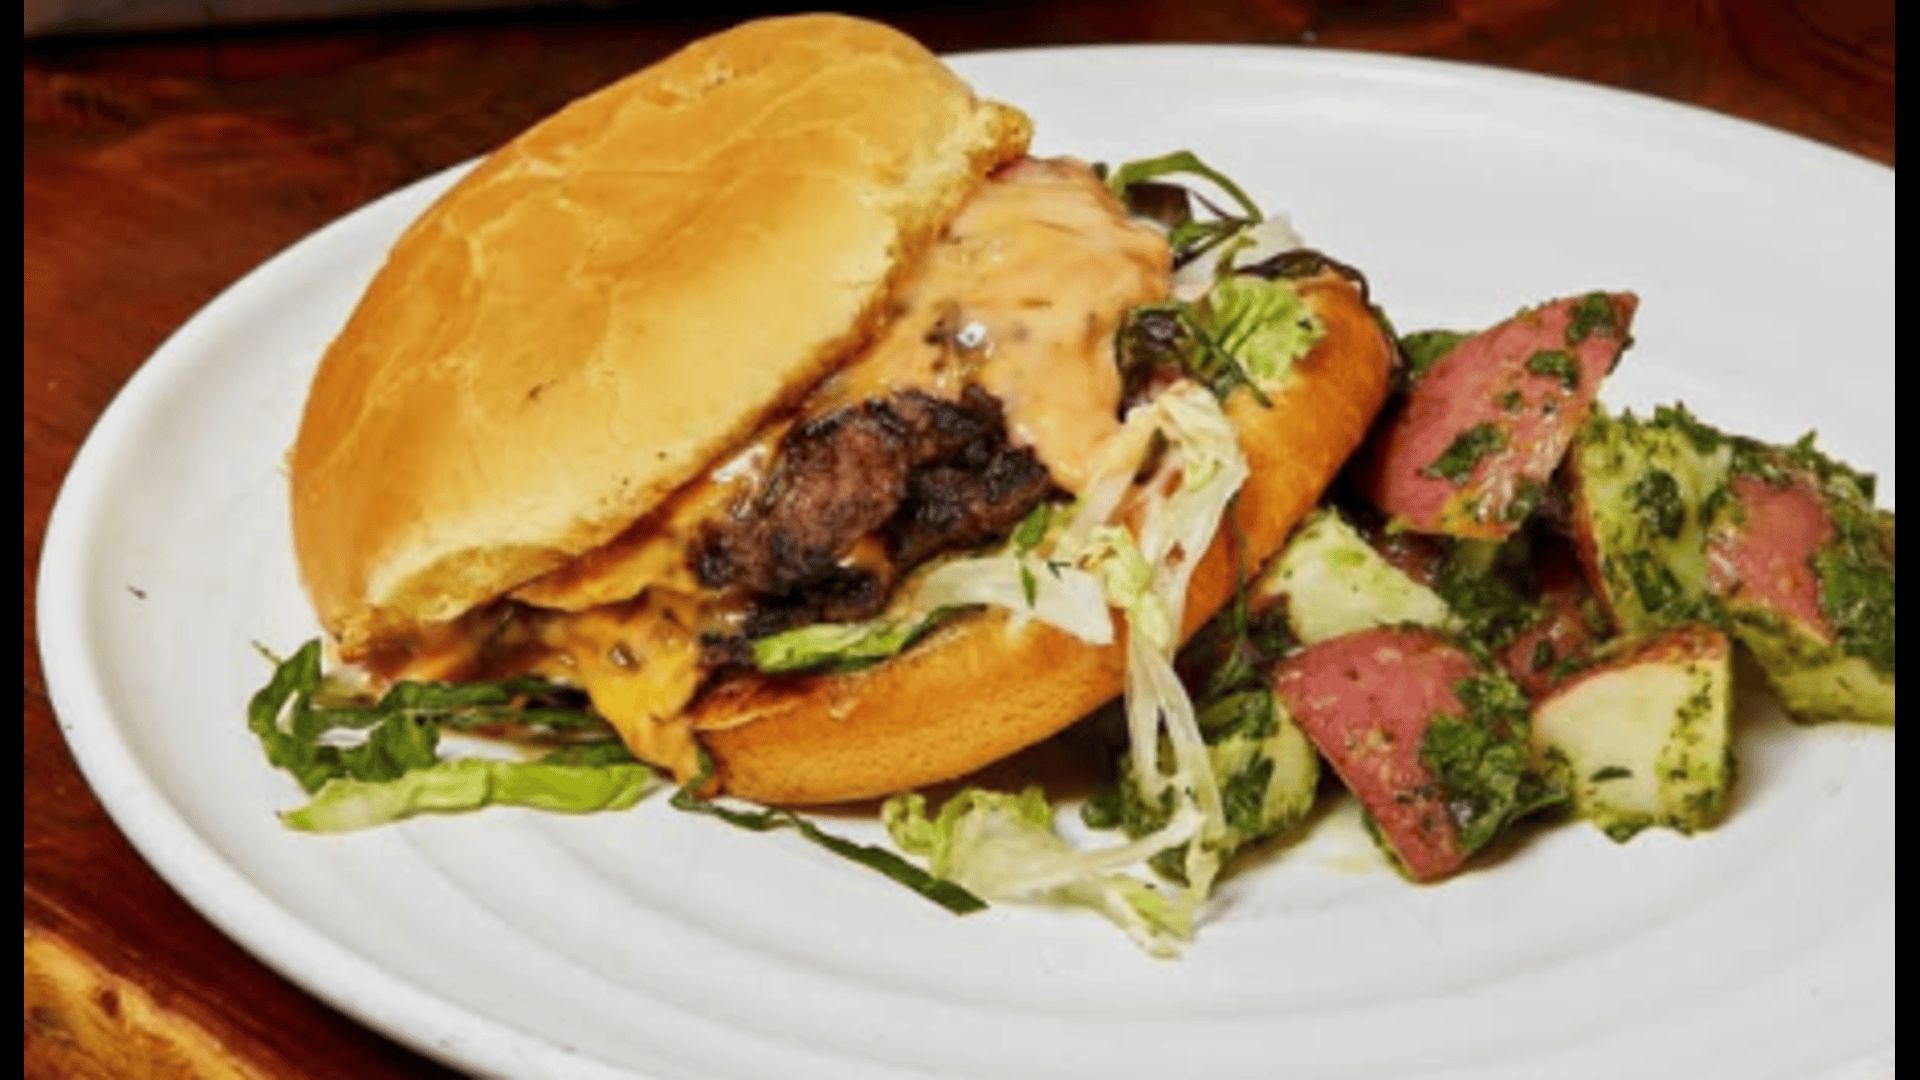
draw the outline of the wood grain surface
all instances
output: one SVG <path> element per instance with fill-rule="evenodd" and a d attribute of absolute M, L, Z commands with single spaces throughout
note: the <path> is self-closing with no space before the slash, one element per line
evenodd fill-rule
<path fill-rule="evenodd" d="M 25 1075 L 427 1077 L 443 1071 L 314 1001 L 220 936 L 144 865 L 113 826 L 74 767 L 48 703 L 34 635 L 34 581 L 46 518 L 71 456 L 120 385 L 174 327 L 261 260 L 351 208 L 496 144 L 561 104 L 752 10 L 736 3 L 719 15 L 637 18 L 603 6 L 592 12 L 232 31 L 144 39 L 32 41 L 24 53 L 24 769 Z M 864 7 L 942 50 L 1115 41 L 1276 43 L 1433 55 L 1572 77 L 1662 95 L 1777 126 L 1889 163 L 1893 161 L 1893 1 L 1812 3 L 1805 0 L 1361 0 L 1200 5 L 1142 0 L 1078 0 L 926 9 Z"/>

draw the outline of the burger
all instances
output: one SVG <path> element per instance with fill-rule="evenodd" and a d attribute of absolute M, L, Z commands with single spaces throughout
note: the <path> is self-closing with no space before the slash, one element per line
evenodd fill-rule
<path fill-rule="evenodd" d="M 754 21 L 703 40 L 556 113 L 483 160 L 404 232 L 317 369 L 290 458 L 293 534 L 300 572 L 339 663 L 378 686 L 537 679 L 583 692 L 634 758 L 700 787 L 783 808 L 870 799 L 962 777 L 1058 733 L 1111 700 L 1124 698 L 1136 777 L 1204 822 L 1219 811 L 1172 655 L 1282 543 L 1360 442 L 1386 397 L 1396 353 L 1355 272 L 1309 251 L 1285 249 L 1240 190 L 1187 153 L 1114 169 L 1028 154 L 1032 122 L 1014 107 L 981 98 L 917 42 L 877 23 L 831 15 Z M 1217 185 L 1212 197 L 1190 196 L 1175 174 Z"/>

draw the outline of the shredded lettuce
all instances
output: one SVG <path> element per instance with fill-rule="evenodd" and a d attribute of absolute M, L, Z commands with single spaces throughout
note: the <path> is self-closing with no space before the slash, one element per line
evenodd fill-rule
<path fill-rule="evenodd" d="M 1161 473 L 1141 487 L 1148 496 L 1134 545 L 1122 544 L 1111 532 L 1103 532 L 1099 561 L 1122 570 L 1103 574 L 1103 580 L 1118 584 L 1108 599 L 1124 613 L 1129 631 L 1125 696 L 1131 773 L 1142 800 L 1158 804 L 1171 792 L 1178 805 L 1190 805 L 1199 813 L 1198 843 L 1189 844 L 1184 873 L 1195 901 L 1208 895 L 1228 832 L 1220 791 L 1192 703 L 1171 664 L 1183 621 L 1190 578 L 1221 524 L 1230 502 L 1249 472 L 1234 426 L 1210 391 L 1190 382 L 1168 389 L 1143 408 L 1155 408 L 1170 448 L 1160 464 Z M 1178 470 L 1179 481 L 1170 494 L 1164 494 L 1168 472 Z M 1144 587 L 1139 580 L 1140 560 L 1151 570 Z M 1170 751 L 1171 769 L 1162 766 L 1162 749 Z"/>
<path fill-rule="evenodd" d="M 1015 547 L 995 555 L 940 563 L 916 583 L 909 601 L 917 605 L 941 608 L 983 604 L 1009 609 L 1016 623 L 1032 619 L 1052 625 L 1090 644 L 1103 645 L 1113 641 L 1113 626 L 1100 583 L 1092 574 L 1069 564 L 1020 551 Z"/>
<path fill-rule="evenodd" d="M 269 681 L 249 702 L 248 722 L 273 764 L 289 771 L 312 797 L 306 805 L 281 815 L 285 825 L 305 832 L 339 832 L 386 823 L 423 812 L 469 810 L 491 805 L 515 805 L 574 813 L 629 808 L 654 785 L 654 771 L 634 759 L 611 726 L 589 708 L 580 692 L 535 678 L 455 684 L 401 681 L 376 699 L 337 677 L 322 675 L 322 645 L 316 638 L 283 660 L 268 656 L 275 666 Z M 441 737 L 449 732 L 468 740 L 480 738 L 519 759 L 449 759 Z"/>
<path fill-rule="evenodd" d="M 465 811 L 492 805 L 515 805 L 550 811 L 576 813 L 628 809 L 654 788 L 658 778 L 651 768 L 634 761 L 609 765 L 579 765 L 544 762 L 516 762 L 469 758 L 412 769 L 391 780 L 375 781 L 339 778 L 329 779 L 305 806 L 281 814 L 282 823 L 295 830 L 325 833 L 349 831 L 384 824 L 424 812 Z"/>
<path fill-rule="evenodd" d="M 983 605 L 1007 609 L 1016 628 L 1031 620 L 1048 624 L 1092 645 L 1111 644 L 1115 634 L 1103 589 L 1094 574 L 1051 556 L 1046 533 L 1064 530 L 1064 516 L 1050 512 L 1046 517 L 1030 517 L 999 550 L 982 556 L 945 558 L 928 565 L 901 586 L 884 615 L 856 623 L 807 625 L 753 641 L 755 666 L 766 672 L 851 670 L 897 654 L 952 611 Z"/>
<path fill-rule="evenodd" d="M 1099 909 L 1153 953 L 1165 955 L 1190 935 L 1194 911 L 1208 897 L 1222 860 L 1239 839 L 1192 702 L 1173 668 L 1192 574 L 1211 544 L 1249 470 L 1236 430 L 1211 388 L 1185 380 L 1129 411 L 1121 432 L 1098 449 L 1092 477 L 1075 503 L 1033 514 L 994 552 L 930 563 L 899 589 L 884 616 L 861 623 L 802 627 L 755 641 L 755 662 L 768 671 L 840 669 L 888 657 L 908 645 L 948 613 L 988 604 L 1009 611 L 1016 621 L 1035 618 L 1098 646 L 1114 642 L 1114 609 L 1127 624 L 1125 693 L 1134 797 L 1162 808 L 1152 833 L 1117 845 L 1080 851 L 1054 830 L 1052 808 L 1037 788 L 1016 796 L 970 788 L 955 796 L 931 819 L 918 794 L 890 799 L 882 810 L 891 835 L 906 852 L 926 856 L 933 881 L 951 881 L 984 899 L 1068 902 Z M 1289 287 L 1256 280 L 1222 300 L 1223 329 L 1239 347 L 1259 355 L 1266 373 L 1281 371 L 1306 328 L 1297 323 L 1276 333 L 1257 325 L 1262 319 L 1297 317 Z M 1180 859 L 1185 888 L 1171 895 L 1125 871 L 1162 855 Z M 1244 782 L 1236 800 L 1244 818 L 1262 804 L 1264 790 Z M 774 818 L 754 818 L 755 827 L 773 827 Z M 1151 458 L 1153 474 L 1137 482 Z"/>
<path fill-rule="evenodd" d="M 1153 370 L 1175 367 L 1204 384 L 1223 400 L 1242 387 L 1264 406 L 1270 404 L 1268 392 L 1285 386 L 1293 364 L 1308 353 L 1324 336 L 1326 328 L 1290 278 L 1224 272 L 1198 301 L 1170 300 L 1132 308 L 1116 333 L 1116 357 L 1125 377 L 1137 381 Z"/>
<path fill-rule="evenodd" d="M 1129 413 L 1127 453 L 1106 453 L 1083 499 L 1053 539 L 1052 558 L 1085 571 L 1127 624 L 1126 707 L 1133 797 L 1162 808 L 1153 831 L 1129 842 L 1081 851 L 1054 832 L 1052 808 L 1037 788 L 1017 796 L 970 788 L 951 798 L 931 820 L 919 795 L 896 797 L 883 808 L 890 833 L 905 850 L 928 857 L 931 871 L 992 899 L 1079 903 L 1100 910 L 1154 954 L 1168 955 L 1190 934 L 1192 921 L 1235 837 L 1194 707 L 1173 667 L 1191 574 L 1210 545 L 1248 471 L 1235 428 L 1210 390 L 1190 381 L 1169 388 Z M 1171 895 L 1125 873 L 1127 868 L 1178 851 L 1186 889 Z M 1134 482 L 1155 431 L 1167 442 L 1154 474 L 1135 487 Z M 1135 532 L 1113 522 L 1129 490 L 1137 497 Z"/>
<path fill-rule="evenodd" d="M 755 667 L 767 673 L 852 670 L 895 655 L 936 623 L 942 612 L 928 611 L 894 616 L 885 616 L 859 622 L 810 624 L 757 639 L 752 644 Z"/>
<path fill-rule="evenodd" d="M 1260 386 L 1271 389 L 1283 382 L 1293 363 L 1307 354 L 1326 332 L 1323 323 L 1305 302 L 1293 282 L 1283 279 L 1269 280 L 1249 275 L 1224 275 L 1204 297 L 1202 319 L 1220 348 L 1237 359 Z"/>
<path fill-rule="evenodd" d="M 1171 823 L 1160 833 L 1131 843 L 1093 851 L 1076 850 L 1054 827 L 1054 810 L 1039 787 L 1029 787 L 1018 795 L 970 787 L 953 796 L 930 818 L 924 797 L 916 793 L 890 798 L 883 807 L 883 818 L 891 837 L 904 851 L 927 858 L 930 872 L 989 900 L 1054 902 L 1088 906 L 1124 928 L 1143 948 L 1156 955 L 1172 955 L 1191 934 L 1195 902 L 1191 894 L 1168 894 L 1123 870 L 1193 833 L 1191 816 Z"/>

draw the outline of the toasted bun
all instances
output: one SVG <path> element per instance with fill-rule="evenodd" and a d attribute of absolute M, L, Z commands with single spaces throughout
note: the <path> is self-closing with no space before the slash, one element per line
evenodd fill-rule
<path fill-rule="evenodd" d="M 873 329 L 890 288 L 989 169 L 1024 152 L 1031 126 L 1019 111 L 981 100 L 916 41 L 870 21 L 806 15 L 749 23 L 702 41 L 561 111 L 500 149 L 430 208 L 402 237 L 318 369 L 292 455 L 293 531 L 301 572 L 323 622 L 350 657 L 456 616 L 611 539 L 827 373 Z"/>
<path fill-rule="evenodd" d="M 1125 671 L 1124 647 L 1092 646 L 1039 623 L 1012 633 L 1005 614 L 994 610 L 952 623 L 888 662 L 845 675 L 730 682 L 698 703 L 692 720 L 718 765 L 718 777 L 727 792 L 771 804 L 817 804 L 869 798 L 960 777 L 1051 736 L 1121 693 Z M 1294 367 L 1294 377 L 1267 409 L 1245 393 L 1230 398 L 1228 407 L 1251 472 L 1237 499 L 1237 521 L 1250 571 L 1276 552 L 1361 440 L 1385 399 L 1393 349 L 1358 291 L 1345 278 L 1325 274 L 1302 282 L 1300 290 L 1328 328 L 1324 339 Z M 1183 634 L 1190 635 L 1230 599 L 1237 585 L 1233 529 L 1223 529 L 1190 580 Z"/>

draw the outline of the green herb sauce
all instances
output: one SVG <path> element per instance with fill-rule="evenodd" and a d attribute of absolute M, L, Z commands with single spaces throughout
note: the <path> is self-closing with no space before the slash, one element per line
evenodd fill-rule
<path fill-rule="evenodd" d="M 1829 513 L 1835 527 L 1835 536 L 1813 556 L 1813 567 L 1820 583 L 1820 605 L 1844 653 L 1865 659 L 1874 669 L 1891 676 L 1894 672 L 1895 633 L 1894 618 L 1895 584 L 1891 517 L 1860 502 L 1842 499 L 1829 503 Z"/>
<path fill-rule="evenodd" d="M 1453 688 L 1466 713 L 1459 717 L 1434 717 L 1422 739 L 1419 758 L 1443 788 L 1446 808 L 1455 825 L 1463 851 L 1470 854 L 1484 848 L 1509 823 L 1529 813 L 1567 800 L 1566 787 L 1531 770 L 1528 763 L 1529 702 L 1513 681 L 1501 675 L 1482 675 L 1460 680 Z"/>
<path fill-rule="evenodd" d="M 1496 545 L 1482 541 L 1456 541 L 1451 545 L 1435 577 L 1434 590 L 1460 620 L 1469 639 L 1495 650 L 1506 647 L 1521 633 L 1536 623 L 1541 614 L 1530 572 L 1530 550 L 1523 534 Z"/>
<path fill-rule="evenodd" d="M 1426 330 L 1405 335 L 1399 339 L 1400 348 L 1408 363 L 1410 379 L 1417 379 L 1462 342 L 1473 335 L 1469 333 L 1446 330 Z"/>
<path fill-rule="evenodd" d="M 1579 386 L 1580 372 L 1576 359 L 1568 352 L 1556 349 L 1536 351 L 1525 363 L 1526 369 L 1536 375 L 1558 378 L 1565 389 L 1572 390 Z"/>
<path fill-rule="evenodd" d="M 1503 449 L 1507 444 L 1506 432 L 1491 424 L 1482 422 L 1457 436 L 1441 455 L 1422 470 L 1424 474 L 1459 484 L 1466 482 L 1482 459 L 1489 454 Z"/>
<path fill-rule="evenodd" d="M 1678 483 L 1672 474 L 1660 469 L 1651 469 L 1632 483 L 1627 492 L 1636 511 L 1649 530 L 1655 535 L 1670 539 L 1677 539 L 1686 525 L 1686 508 Z"/>
<path fill-rule="evenodd" d="M 1620 558 L 1645 611 L 1655 614 L 1662 613 L 1682 599 L 1685 592 L 1671 571 L 1651 551 L 1637 550 L 1624 553 Z"/>
<path fill-rule="evenodd" d="M 1548 669 L 1554 663 L 1556 655 L 1552 642 L 1543 638 L 1536 642 L 1530 660 L 1530 670 L 1537 673 Z"/>
<path fill-rule="evenodd" d="M 1618 326 L 1613 307 L 1606 294 L 1596 292 L 1585 295 L 1573 306 L 1566 334 L 1566 344 L 1574 347 L 1596 333 L 1604 337 L 1614 337 L 1618 335 Z"/>

